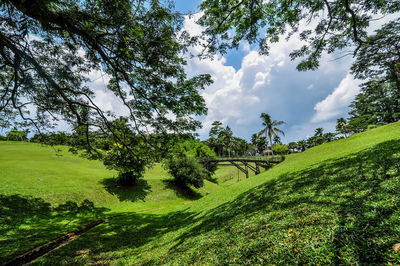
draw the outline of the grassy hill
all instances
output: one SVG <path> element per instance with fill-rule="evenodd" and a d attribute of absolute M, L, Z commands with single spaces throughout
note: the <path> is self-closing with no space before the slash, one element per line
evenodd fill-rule
<path fill-rule="evenodd" d="M 396 264 L 400 264 L 400 254 L 391 248 L 400 240 L 400 123 L 395 123 L 358 134 L 346 139 L 328 143 L 289 157 L 282 163 L 268 171 L 243 181 L 233 183 L 190 204 L 172 205 L 167 208 L 150 212 L 119 217 L 90 230 L 74 241 L 35 261 L 34 264 L 128 264 L 141 265 L 178 264 L 250 264 Z"/>
<path fill-rule="evenodd" d="M 123 213 L 163 207 L 171 208 L 185 204 L 202 196 L 216 191 L 222 187 L 210 182 L 206 181 L 204 187 L 189 193 L 179 190 L 168 182 L 171 178 L 159 164 L 155 165 L 146 172 L 144 179 L 140 181 L 139 186 L 134 188 L 127 188 L 119 187 L 114 181 L 115 172 L 106 170 L 101 162 L 87 160 L 69 153 L 66 147 L 60 146 L 55 148 L 32 143 L 18 142 L 0 142 L 0 264 L 8 259 L 11 255 L 20 253 L 59 236 L 91 221 L 107 216 Z M 221 178 L 225 178 L 225 173 L 223 169 L 218 171 Z"/>

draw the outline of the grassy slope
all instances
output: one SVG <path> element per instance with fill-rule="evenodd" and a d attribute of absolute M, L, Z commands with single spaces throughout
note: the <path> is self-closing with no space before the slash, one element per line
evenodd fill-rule
<path fill-rule="evenodd" d="M 189 195 L 184 194 L 164 181 L 170 178 L 159 164 L 147 171 L 138 188 L 132 189 L 124 189 L 115 185 L 112 178 L 116 172 L 106 170 L 100 162 L 86 160 L 67 152 L 67 147 L 57 147 L 62 150 L 57 153 L 55 149 L 37 144 L 16 142 L 0 142 L 0 264 L 12 255 L 23 252 L 37 245 L 50 240 L 64 233 L 75 229 L 81 225 L 111 214 L 136 211 L 146 209 L 183 205 L 186 201 L 196 199 L 202 195 L 217 191 L 221 187 L 207 181 L 204 187 Z"/>
<path fill-rule="evenodd" d="M 395 123 L 362 133 L 349 138 L 322 145 L 290 157 L 283 163 L 260 175 L 229 186 L 225 189 L 207 196 L 188 206 L 123 217 L 113 220 L 87 232 L 84 236 L 40 259 L 35 263 L 75 263 L 164 264 L 266 264 L 328 264 L 400 263 L 400 254 L 392 250 L 392 245 L 400 242 L 400 123 Z"/>

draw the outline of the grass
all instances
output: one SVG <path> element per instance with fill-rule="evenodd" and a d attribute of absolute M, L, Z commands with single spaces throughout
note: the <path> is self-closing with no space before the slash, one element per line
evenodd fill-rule
<path fill-rule="evenodd" d="M 259 175 L 235 183 L 226 177 L 226 172 L 220 172 L 219 178 L 227 180 L 211 194 L 201 198 L 189 205 L 175 204 L 166 209 L 116 218 L 89 231 L 76 240 L 35 261 L 34 264 L 115 264 L 152 265 L 167 264 L 171 265 L 202 264 L 338 264 L 400 264 L 400 254 L 393 250 L 392 246 L 400 241 L 400 123 L 394 123 L 340 140 L 315 147 L 300 154 L 291 155 L 282 163 Z"/>
<path fill-rule="evenodd" d="M 15 142 L 0 142 L 0 263 L 5 262 L 9 258 L 55 238 L 60 235 L 73 230 L 80 226 L 100 218 L 110 215 L 163 207 L 173 208 L 219 190 L 222 187 L 207 181 L 201 189 L 190 191 L 183 191 L 171 184 L 170 177 L 159 164 L 155 165 L 146 172 L 144 179 L 140 181 L 138 186 L 134 188 L 124 188 L 116 185 L 114 177 L 117 173 L 105 169 L 101 162 L 83 159 L 68 152 L 66 147 L 58 147 L 54 148 L 33 143 Z"/>

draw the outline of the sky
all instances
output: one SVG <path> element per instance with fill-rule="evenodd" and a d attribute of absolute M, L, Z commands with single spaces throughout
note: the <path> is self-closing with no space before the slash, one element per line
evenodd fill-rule
<path fill-rule="evenodd" d="M 349 110 L 348 106 L 358 92 L 359 81 L 354 80 L 348 71 L 353 59 L 349 57 L 338 60 L 339 55 L 323 55 L 320 68 L 316 71 L 299 72 L 295 69 L 299 61 L 290 61 L 289 52 L 302 44 L 295 36 L 287 42 L 283 40 L 272 47 L 269 57 L 258 55 L 257 48 L 244 43 L 236 50 L 232 50 L 223 56 L 219 55 L 214 57 L 214 60 L 202 60 L 194 59 L 188 60 L 187 73 L 193 75 L 204 73 L 210 73 L 215 82 L 201 93 L 206 101 L 208 109 L 208 115 L 200 118 L 204 127 L 198 131 L 201 139 L 206 139 L 212 122 L 219 119 L 225 126 L 229 125 L 236 136 L 249 140 L 252 134 L 262 130 L 260 114 L 264 112 L 270 114 L 273 120 L 281 120 L 287 123 L 280 128 L 286 133 L 282 138 L 283 142 L 295 141 L 306 138 L 312 135 L 317 127 L 322 127 L 326 131 L 334 131 L 337 118 L 346 116 Z M 201 1 L 176 0 L 176 9 L 184 13 L 191 11 L 195 13 L 200 11 L 198 7 Z M 195 14 L 192 19 L 186 18 L 184 28 L 190 33 L 197 34 L 201 32 L 201 28 L 193 22 L 200 16 Z"/>
<path fill-rule="evenodd" d="M 208 109 L 208 115 L 196 118 L 202 122 L 203 127 L 197 132 L 202 140 L 207 139 L 212 122 L 217 120 L 222 122 L 224 126 L 230 126 L 235 136 L 250 140 L 252 134 L 259 132 L 262 128 L 261 113 L 269 113 L 274 120 L 281 120 L 286 123 L 280 128 L 286 133 L 282 138 L 283 143 L 301 140 L 313 135 L 316 128 L 321 127 L 327 132 L 334 132 L 337 118 L 347 116 L 349 106 L 359 91 L 359 85 L 361 81 L 354 79 L 350 73 L 350 66 L 354 59 L 350 56 L 339 59 L 339 54 L 322 55 L 319 69 L 315 71 L 300 72 L 295 69 L 299 61 L 291 61 L 289 54 L 292 50 L 303 45 L 295 34 L 288 42 L 284 39 L 272 46 L 269 56 L 258 55 L 257 48 L 243 42 L 238 50 L 232 50 L 224 55 L 215 55 L 213 59 L 201 60 L 197 58 L 187 58 L 186 73 L 190 76 L 207 73 L 211 75 L 214 83 L 199 93 L 205 98 Z M 101 73 L 91 73 L 92 80 L 91 87 L 95 88 L 96 94 L 96 102 L 105 109 L 109 109 L 122 114 L 121 104 L 106 91 L 102 89 L 107 80 Z M 200 34 L 202 29 L 194 22 L 201 16 L 199 7 L 200 1 L 176 0 L 176 9 L 184 14 L 192 12 L 194 16 L 185 16 L 184 29 L 192 34 Z M 192 47 L 191 53 L 200 52 L 200 47 Z M 387 17 L 378 23 L 382 24 L 393 18 Z"/>

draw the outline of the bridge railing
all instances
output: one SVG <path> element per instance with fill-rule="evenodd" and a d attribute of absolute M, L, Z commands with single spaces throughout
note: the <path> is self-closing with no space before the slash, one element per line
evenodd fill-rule
<path fill-rule="evenodd" d="M 254 160 L 263 161 L 276 162 L 280 162 L 284 161 L 285 157 L 280 155 L 274 155 L 272 156 L 254 156 L 230 157 L 219 157 L 221 156 L 214 157 L 204 158 L 200 159 L 203 161 L 212 160 Z"/>

